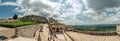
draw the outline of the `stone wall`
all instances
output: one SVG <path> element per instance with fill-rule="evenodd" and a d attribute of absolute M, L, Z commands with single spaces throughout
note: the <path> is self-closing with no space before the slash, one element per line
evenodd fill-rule
<path fill-rule="evenodd" d="M 30 21 L 43 23 L 48 23 L 47 19 L 46 18 L 42 16 L 32 15 L 27 15 L 29 16 L 25 16 L 20 19 L 20 20 L 25 21 Z"/>
<path fill-rule="evenodd" d="M 12 22 L 19 21 L 19 19 L 17 20 L 0 20 L 0 22 Z"/>
<path fill-rule="evenodd" d="M 48 18 L 48 20 L 49 24 L 54 23 L 58 23 L 57 20 L 56 20 L 52 18 Z"/>
<path fill-rule="evenodd" d="M 15 29 L 7 29 L 9 30 L 4 30 L 0 31 L 0 36 L 4 36 L 9 38 L 15 35 Z"/>
<path fill-rule="evenodd" d="M 35 34 L 39 28 L 40 30 L 40 28 L 44 26 L 40 24 L 35 24 L 37 25 L 31 25 L 19 27 L 16 29 L 16 32 L 17 36 L 26 37 L 27 38 L 31 38 L 35 37 Z"/>

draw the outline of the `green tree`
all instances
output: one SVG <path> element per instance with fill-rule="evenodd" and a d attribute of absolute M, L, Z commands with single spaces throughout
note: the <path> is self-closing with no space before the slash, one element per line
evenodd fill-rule
<path fill-rule="evenodd" d="M 18 15 L 14 14 L 13 17 L 13 19 L 17 19 L 18 17 Z"/>

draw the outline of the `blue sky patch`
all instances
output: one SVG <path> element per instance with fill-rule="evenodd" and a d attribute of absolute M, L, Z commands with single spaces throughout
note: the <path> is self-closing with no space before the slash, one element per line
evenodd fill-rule
<path fill-rule="evenodd" d="M 2 4 L 4 2 L 16 2 L 16 0 L 1 0 Z"/>

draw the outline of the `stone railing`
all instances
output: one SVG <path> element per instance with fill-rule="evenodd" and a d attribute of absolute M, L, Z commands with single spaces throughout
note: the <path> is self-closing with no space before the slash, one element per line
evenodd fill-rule
<path fill-rule="evenodd" d="M 104 35 L 102 36 L 106 35 L 104 36 L 111 35 L 117 35 L 116 31 L 110 31 L 106 32 L 98 31 L 84 31 L 74 30 L 72 31 L 77 32 L 85 34 L 96 35 Z"/>

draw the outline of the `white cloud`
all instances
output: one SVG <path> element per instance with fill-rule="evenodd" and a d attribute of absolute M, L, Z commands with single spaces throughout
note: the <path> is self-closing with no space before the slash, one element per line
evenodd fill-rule
<path fill-rule="evenodd" d="M 69 1 L 71 0 L 67 1 L 69 0 L 65 1 L 65 3 L 62 3 L 60 7 L 59 5 L 59 8 L 56 8 L 58 9 L 53 12 L 56 13 L 61 12 L 58 14 L 63 14 L 60 16 L 73 16 L 77 15 L 81 12 L 82 6 L 83 5 L 77 2 L 79 1 L 72 1 L 74 0 Z"/>
<path fill-rule="evenodd" d="M 1 4 L 1 0 L 0 0 L 0 4 Z"/>
<path fill-rule="evenodd" d="M 51 17 L 55 18 L 62 21 L 59 22 L 64 22 L 65 20 L 65 18 L 70 17 L 71 18 L 71 16 L 76 16 L 80 14 L 82 10 L 81 11 L 83 4 L 79 3 L 79 0 L 61 0 L 58 2 L 52 2 L 48 0 L 17 0 L 18 5 L 19 4 L 21 4 L 22 8 L 20 7 L 19 7 L 14 10 L 20 12 L 25 12 L 24 15 L 31 15 L 31 14 L 44 16 L 47 17 Z M 66 21 L 68 25 L 68 23 L 71 21 Z M 76 17 L 74 20 L 76 19 L 78 22 L 78 20 Z M 69 19 L 71 20 L 73 19 Z M 75 23 L 77 23 L 76 21 Z M 66 2 L 63 2 L 64 1 Z"/>
<path fill-rule="evenodd" d="M 120 9 L 118 8 L 109 8 L 105 10 L 108 11 L 116 11 L 118 13 L 116 14 L 108 14 L 104 12 L 99 13 L 101 14 L 96 14 L 95 11 L 94 11 L 90 9 L 86 11 L 83 12 L 83 15 L 87 17 L 90 17 L 92 21 L 91 22 L 98 24 L 114 24 L 112 23 L 116 24 L 114 23 L 120 23 L 120 16 L 119 18 L 120 14 L 119 11 Z"/>
<path fill-rule="evenodd" d="M 87 3 L 89 8 L 91 8 L 97 12 L 101 11 L 102 9 L 103 11 L 107 8 L 111 8 L 118 7 L 120 6 L 120 0 L 86 0 L 86 4 Z"/>
<path fill-rule="evenodd" d="M 90 22 L 101 24 L 109 24 L 116 23 L 120 23 L 120 16 L 119 18 L 120 14 L 119 11 L 120 13 L 120 8 L 119 10 L 120 6 L 120 3 L 119 5 L 120 1 L 118 0 L 83 0 L 84 4 L 89 8 L 87 8 L 88 10 L 83 12 L 83 15 L 87 17 L 90 17 L 92 19 L 90 20 L 94 20 Z M 110 11 L 117 12 L 117 14 L 115 14 L 105 13 L 107 12 L 105 11 L 109 11 L 112 12 Z"/>
<path fill-rule="evenodd" d="M 63 23 L 69 25 L 78 25 L 87 24 L 85 22 L 78 19 L 74 16 L 75 17 L 63 18 L 65 17 L 54 18 L 56 19 L 61 23 Z"/>
<path fill-rule="evenodd" d="M 60 15 L 57 15 L 61 17 L 56 19 L 60 20 L 59 19 L 63 21 L 59 21 L 66 24 L 82 24 L 84 22 L 82 21 L 77 18 L 72 19 L 74 18 L 72 17 L 75 17 L 81 14 L 83 13 L 81 13 L 83 8 L 81 7 L 83 6 L 82 2 L 81 2 L 78 0 L 65 0 L 67 1 L 62 0 L 65 2 L 60 2 L 61 4 L 62 5 L 58 6 L 58 9 L 57 7 L 53 14 L 58 14 Z M 79 22 L 78 23 L 78 21 L 79 21 Z M 80 21 L 81 21 L 81 22 L 80 23 Z"/>
<path fill-rule="evenodd" d="M 20 4 L 18 4 L 15 2 L 3 2 L 5 3 L 0 3 L 0 5 L 5 5 L 16 6 L 20 6 Z"/>
<path fill-rule="evenodd" d="M 47 0 L 44 0 L 44 1 L 43 3 L 43 0 L 21 0 L 17 0 L 17 3 L 22 5 L 22 9 L 21 7 L 16 8 L 15 11 L 20 12 L 25 12 L 24 15 L 29 15 L 29 13 L 36 15 L 39 15 L 47 17 L 52 14 L 52 10 L 53 11 L 51 8 L 53 7 L 49 6 L 50 5 L 45 3 L 46 2 L 51 3 Z M 54 5 L 53 3 L 52 5 Z"/>
<path fill-rule="evenodd" d="M 37 15 L 39 15 L 47 17 L 52 17 L 58 20 L 59 22 L 67 24 L 96 24 L 94 23 L 98 24 L 107 23 L 105 24 L 110 23 L 112 23 L 118 21 L 119 21 L 120 17 L 118 17 L 119 15 L 119 13 L 115 14 L 117 15 L 111 14 L 109 14 L 109 18 L 105 11 L 110 10 L 116 9 L 115 10 L 115 11 L 120 12 L 117 6 L 116 8 L 117 5 L 115 5 L 112 1 L 113 5 L 112 3 L 113 6 L 109 7 L 107 7 L 111 5 L 107 4 L 105 4 L 101 5 L 100 4 L 101 4 L 102 4 L 103 0 L 99 2 L 99 4 L 97 3 L 98 2 L 93 2 L 94 5 L 90 5 L 93 4 L 89 2 L 96 1 L 100 1 L 98 0 L 90 0 L 92 1 L 86 0 L 61 0 L 58 2 L 54 2 L 47 0 L 17 0 L 17 3 L 21 5 L 21 6 L 16 8 L 15 11 L 20 12 L 24 12 L 23 16 L 28 15 L 34 15 L 32 14 Z M 83 17 L 82 16 L 86 16 L 87 17 L 92 19 L 87 21 L 86 21 L 79 19 Z M 102 8 L 100 10 L 96 9 L 98 8 Z M 95 5 L 95 8 L 92 7 Z M 108 5 L 108 6 L 104 6 L 104 5 Z M 22 16 L 21 14 L 20 17 Z M 78 17 L 80 18 L 75 18 Z M 116 2 L 115 0 L 114 2 Z M 99 5 L 100 5 L 100 6 L 97 6 Z M 114 6 L 115 8 L 113 8 Z M 116 10 L 117 8 L 118 10 Z M 111 9 L 112 8 L 114 9 Z"/>
<path fill-rule="evenodd" d="M 83 12 L 82 15 L 86 16 L 87 17 L 93 17 L 98 15 L 91 9 L 88 10 Z"/>

